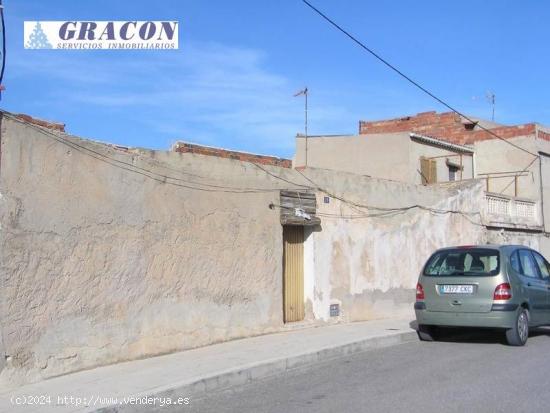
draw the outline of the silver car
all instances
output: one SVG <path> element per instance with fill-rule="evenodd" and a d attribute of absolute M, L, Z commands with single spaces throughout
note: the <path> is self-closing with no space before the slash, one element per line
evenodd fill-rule
<path fill-rule="evenodd" d="M 414 306 L 418 325 L 418 335 L 421 340 L 431 341 L 436 338 L 439 326 L 496 328 L 504 330 L 508 344 L 515 346 L 523 346 L 527 341 L 530 327 L 550 324 L 550 264 L 540 253 L 528 247 L 515 245 L 483 245 L 446 248 L 438 250 L 429 258 L 420 275 L 416 290 L 416 302 Z"/>

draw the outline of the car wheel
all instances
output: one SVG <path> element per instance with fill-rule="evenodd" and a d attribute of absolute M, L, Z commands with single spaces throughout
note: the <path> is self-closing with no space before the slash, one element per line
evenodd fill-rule
<path fill-rule="evenodd" d="M 418 325 L 418 329 L 417 332 L 418 336 L 421 341 L 433 341 L 437 340 L 437 331 L 435 326 L 423 325 Z"/>
<path fill-rule="evenodd" d="M 527 309 L 521 308 L 517 315 L 516 320 L 514 327 L 506 331 L 506 335 L 507 343 L 512 346 L 523 346 L 527 341 L 529 333 L 529 313 Z"/>

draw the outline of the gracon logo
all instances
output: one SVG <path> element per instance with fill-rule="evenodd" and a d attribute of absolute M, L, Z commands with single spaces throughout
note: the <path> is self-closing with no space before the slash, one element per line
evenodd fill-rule
<path fill-rule="evenodd" d="M 167 50 L 178 49 L 179 21 L 24 21 L 24 45 L 26 49 L 50 49 L 83 50 L 128 49 Z"/>
<path fill-rule="evenodd" d="M 28 40 L 25 44 L 25 48 L 30 49 L 53 49 L 46 34 L 42 29 L 40 22 L 35 22 L 33 30 L 29 35 Z"/>

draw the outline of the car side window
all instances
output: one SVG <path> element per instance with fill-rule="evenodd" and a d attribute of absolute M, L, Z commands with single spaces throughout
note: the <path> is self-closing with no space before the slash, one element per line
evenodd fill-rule
<path fill-rule="evenodd" d="M 518 273 L 521 273 L 521 267 L 519 259 L 518 251 L 516 250 L 510 257 L 510 264 L 514 270 Z"/>
<path fill-rule="evenodd" d="M 519 258 L 521 269 L 521 274 L 527 277 L 533 278 L 537 278 L 539 277 L 536 263 L 535 262 L 530 251 L 526 250 L 519 250 L 518 255 L 519 253 Z"/>
<path fill-rule="evenodd" d="M 541 255 L 536 252 L 533 252 L 533 255 L 540 271 L 541 277 L 546 281 L 550 280 L 550 270 L 549 265 L 546 261 Z"/>

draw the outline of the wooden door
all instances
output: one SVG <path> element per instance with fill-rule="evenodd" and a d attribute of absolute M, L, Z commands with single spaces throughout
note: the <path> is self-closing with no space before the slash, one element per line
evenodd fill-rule
<path fill-rule="evenodd" d="M 283 228 L 283 241 L 284 245 L 283 252 L 283 288 L 284 322 L 302 321 L 305 316 L 304 299 L 304 226 L 293 226 L 285 225 Z"/>

